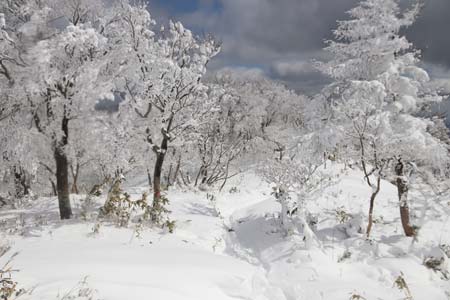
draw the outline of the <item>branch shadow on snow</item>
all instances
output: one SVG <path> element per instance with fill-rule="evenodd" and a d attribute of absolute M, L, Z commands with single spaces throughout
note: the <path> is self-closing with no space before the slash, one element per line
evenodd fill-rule
<path fill-rule="evenodd" d="M 217 217 L 217 212 L 211 207 L 204 205 L 200 203 L 196 203 L 190 202 L 192 203 L 186 203 L 183 208 L 184 208 L 187 214 L 197 215 L 213 217 Z"/>
<path fill-rule="evenodd" d="M 40 237 L 42 232 L 54 230 L 66 225 L 73 225 L 86 222 L 80 218 L 81 209 L 77 197 L 71 196 L 71 201 L 73 205 L 73 209 L 74 215 L 72 219 L 66 220 L 61 220 L 58 207 L 58 200 L 56 197 L 40 198 L 31 202 L 30 207 L 17 209 L 0 210 L 0 230 L 8 234 L 19 235 L 26 237 Z M 101 205 L 97 204 L 93 209 L 99 209 Z"/>
<path fill-rule="evenodd" d="M 253 264 L 263 263 L 261 256 L 263 255 L 264 251 L 284 241 L 284 238 L 279 226 L 278 220 L 272 217 L 254 216 L 236 220 L 232 225 L 228 235 L 225 252 L 230 255 L 239 257 Z"/>

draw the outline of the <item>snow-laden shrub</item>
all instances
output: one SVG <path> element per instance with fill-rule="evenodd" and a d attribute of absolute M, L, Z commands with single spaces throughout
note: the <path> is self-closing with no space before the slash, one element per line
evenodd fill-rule
<path fill-rule="evenodd" d="M 6 263 L 3 267 L 0 267 L 0 300 L 13 300 L 17 299 L 28 292 L 28 291 L 22 288 L 19 288 L 19 284 L 13 277 L 13 273 L 19 272 L 11 267 L 11 263 L 14 258 L 18 253 L 15 253 Z M 2 256 L 1 252 L 0 256 Z"/>
<path fill-rule="evenodd" d="M 124 192 L 121 186 L 121 179 L 117 179 L 113 184 L 108 194 L 107 200 L 104 205 L 100 210 L 100 217 L 106 217 L 110 219 L 114 222 L 120 227 L 127 227 L 133 215 L 135 215 L 139 210 L 144 213 L 148 211 L 147 196 L 145 192 L 140 200 L 132 200 L 130 195 L 128 193 Z"/>
<path fill-rule="evenodd" d="M 327 182 L 331 182 L 330 177 L 322 166 L 322 162 L 318 157 L 308 141 L 306 141 L 302 144 L 297 145 L 292 153 L 284 152 L 279 158 L 267 161 L 260 169 L 260 173 L 265 181 L 273 186 L 273 190 L 272 194 L 281 207 L 280 214 L 280 224 L 283 231 L 286 236 L 296 234 L 303 236 L 303 240 L 307 248 L 320 244 L 314 233 L 314 228 L 317 223 L 317 219 L 308 212 L 307 205 L 308 201 L 325 186 Z"/>
<path fill-rule="evenodd" d="M 410 289 L 409 286 L 406 281 L 405 277 L 403 273 L 402 273 L 395 279 L 394 283 L 394 287 L 395 285 L 399 290 L 404 292 L 405 296 L 404 300 L 413 300 L 413 297 Z"/>
<path fill-rule="evenodd" d="M 351 294 L 349 300 L 367 300 L 366 298 L 354 292 L 352 293 Z"/>
<path fill-rule="evenodd" d="M 440 247 L 433 247 L 425 257 L 423 261 L 424 266 L 425 266 L 429 269 L 433 270 L 435 272 L 441 273 L 444 279 L 449 279 L 448 262 L 448 258 L 446 254 L 442 248 Z"/>
<path fill-rule="evenodd" d="M 168 229 L 168 231 L 172 233 L 175 227 L 175 221 L 170 220 L 168 216 L 170 212 L 167 208 L 169 201 L 165 195 L 161 195 L 158 201 L 154 201 L 153 205 L 148 204 L 147 193 L 143 193 L 141 198 L 134 201 L 128 193 L 124 192 L 121 186 L 122 182 L 122 178 L 119 178 L 114 181 L 108 194 L 107 200 L 104 205 L 100 210 L 100 218 L 108 218 L 120 227 L 126 227 L 135 219 L 139 224 L 148 222 L 153 225 Z"/>

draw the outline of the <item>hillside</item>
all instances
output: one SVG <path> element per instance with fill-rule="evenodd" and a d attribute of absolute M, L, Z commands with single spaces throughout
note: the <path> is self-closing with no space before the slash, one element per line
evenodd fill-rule
<path fill-rule="evenodd" d="M 19 299 L 102 299 L 209 300 L 213 299 L 288 300 L 407 299 L 408 291 L 399 289 L 395 282 L 400 278 L 404 279 L 414 299 L 446 300 L 450 292 L 450 284 L 447 280 L 447 258 L 437 246 L 450 244 L 450 233 L 447 214 L 442 214 L 441 204 L 434 198 L 425 199 L 420 191 L 412 191 L 413 211 L 421 228 L 418 239 L 404 237 L 399 218 L 396 188 L 384 181 L 375 209 L 375 224 L 371 240 L 366 240 L 359 227 L 365 225 L 370 191 L 364 183 L 360 172 L 335 165 L 332 170 L 340 176 L 307 202 L 307 210 L 318 218 L 313 233 L 295 232 L 288 236 L 283 236 L 278 219 L 279 205 L 271 195 L 271 188 L 254 174 L 248 173 L 235 180 L 222 193 L 216 193 L 213 198 L 205 192 L 183 190 L 175 188 L 169 191 L 171 218 L 176 221 L 176 228 L 173 234 L 146 226 L 121 228 L 107 222 L 98 223 L 95 219 L 84 221 L 80 216 L 80 196 L 74 202 L 74 212 L 78 217 L 69 221 L 59 221 L 57 202 L 54 198 L 40 198 L 21 210 L 0 210 L 2 241 L 8 241 L 11 248 L 0 260 L 1 266 L 17 251 L 11 265 L 20 271 L 12 274 L 21 288 L 34 289 L 31 295 L 23 295 Z M 424 266 L 424 260 L 430 256 L 446 258 L 440 270 L 434 271 Z M 129 187 L 128 190 L 136 199 L 146 187 Z M 92 211 L 96 211 L 102 200 L 100 197 L 96 206 Z M 307 246 L 303 237 L 310 234 Z"/>

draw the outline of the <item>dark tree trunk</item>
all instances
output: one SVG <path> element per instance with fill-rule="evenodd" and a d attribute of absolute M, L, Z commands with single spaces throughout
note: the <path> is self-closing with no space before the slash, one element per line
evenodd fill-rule
<path fill-rule="evenodd" d="M 65 147 L 68 143 L 68 125 L 69 121 L 65 116 L 62 121 L 62 128 L 64 135 L 55 147 L 54 154 L 55 161 L 56 165 L 56 183 L 58 198 L 60 214 L 60 219 L 70 219 L 72 216 L 72 211 L 70 202 L 69 183 L 69 165 L 66 153 L 65 152 Z"/>
<path fill-rule="evenodd" d="M 396 181 L 398 192 L 400 211 L 401 220 L 405 235 L 409 237 L 414 236 L 415 232 L 414 227 L 410 223 L 410 216 L 408 202 L 408 192 L 409 188 L 405 173 L 405 166 L 402 160 L 400 159 L 395 167 L 395 172 L 397 176 Z"/>
<path fill-rule="evenodd" d="M 201 183 L 202 185 L 206 183 L 207 183 L 208 177 L 208 172 L 207 168 L 204 168 L 202 173 L 201 176 L 202 174 L 202 179 Z"/>
<path fill-rule="evenodd" d="M 170 133 L 172 126 L 174 115 L 169 118 L 166 129 L 162 129 L 162 134 L 163 138 L 160 147 L 154 147 L 153 149 L 157 157 L 155 164 L 153 179 L 153 190 L 154 196 L 153 207 L 155 208 L 160 206 L 161 192 L 161 178 L 163 165 L 168 148 L 168 144 L 170 139 Z"/>
<path fill-rule="evenodd" d="M 14 181 L 15 197 L 18 198 L 22 198 L 30 194 L 30 188 L 26 173 L 23 169 L 22 167 L 14 166 L 13 169 L 14 177 Z"/>
<path fill-rule="evenodd" d="M 69 180 L 68 181 L 69 174 L 68 170 L 69 166 L 68 160 L 64 152 L 65 151 L 58 146 L 55 150 L 54 155 L 56 166 L 56 185 L 58 197 L 59 206 L 60 214 L 61 219 L 70 219 L 72 216 L 71 203 L 70 205 Z"/>
<path fill-rule="evenodd" d="M 165 158 L 166 153 L 168 146 L 168 141 L 167 137 L 164 136 L 162 141 L 161 146 L 156 152 L 157 159 L 156 159 L 153 178 L 153 182 L 154 202 L 154 206 L 160 200 L 161 196 L 161 178 L 163 165 Z"/>
<path fill-rule="evenodd" d="M 194 183 L 195 188 L 198 184 L 198 181 L 203 171 L 203 166 L 201 166 L 198 172 L 197 171 L 197 175 Z"/>

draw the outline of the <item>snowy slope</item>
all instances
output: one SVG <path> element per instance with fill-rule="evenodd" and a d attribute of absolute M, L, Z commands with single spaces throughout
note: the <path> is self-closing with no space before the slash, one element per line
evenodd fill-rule
<path fill-rule="evenodd" d="M 75 295 L 77 283 L 87 276 L 88 285 L 96 290 L 95 299 L 166 299 L 170 300 L 185 299 L 207 300 L 216 299 L 284 300 L 315 299 L 345 300 L 358 294 L 366 299 L 405 299 L 405 292 L 393 284 L 401 273 L 415 299 L 448 299 L 445 293 L 450 292 L 450 283 L 442 278 L 444 274 L 425 268 L 423 261 L 430 251 L 439 252 L 436 247 L 441 244 L 450 244 L 450 234 L 446 214 L 442 213 L 441 204 L 429 199 L 425 202 L 418 191 L 412 191 L 413 207 L 422 226 L 418 241 L 403 237 L 399 219 L 395 187 L 384 181 L 375 209 L 376 222 L 370 242 L 348 225 L 360 226 L 355 220 L 361 219 L 365 225 L 370 190 L 365 185 L 360 172 L 353 170 L 342 171 L 340 166 L 335 166 L 333 171 L 341 174 L 335 184 L 327 186 L 308 203 L 308 209 L 319 217 L 316 233 L 317 243 L 308 248 L 302 236 L 296 235 L 286 237 L 280 232 L 277 216 L 280 207 L 270 194 L 270 187 L 253 174 L 247 174 L 231 183 L 236 189 L 215 193 L 215 202 L 207 198 L 206 193 L 175 189 L 170 191 L 172 218 L 177 221 L 177 229 L 173 235 L 154 229 L 145 229 L 137 235 L 134 228 L 120 229 L 110 225 L 101 225 L 98 235 L 93 233 L 94 223 L 77 220 L 62 222 L 57 219 L 56 199 L 41 199 L 30 208 L 19 211 L 1 211 L 2 228 L 6 234 L 7 228 L 16 228 L 16 233 L 5 235 L 12 245 L 12 250 L 0 260 L 1 264 L 15 251 L 19 252 L 13 263 L 21 272 L 14 274 L 22 287 L 36 287 L 30 299 L 58 299 L 73 289 Z M 354 216 L 353 220 L 340 225 L 336 214 L 336 208 Z M 138 194 L 143 188 L 134 188 L 129 190 Z"/>
<path fill-rule="evenodd" d="M 353 295 L 360 295 L 367 299 L 405 299 L 405 292 L 394 287 L 394 282 L 402 273 L 415 299 L 448 299 L 449 282 L 441 279 L 442 275 L 426 268 L 423 264 L 424 257 L 438 245 L 450 243 L 450 231 L 445 227 L 446 217 L 438 217 L 429 209 L 426 223 L 422 227 L 421 234 L 416 242 L 403 236 L 399 218 L 396 188 L 385 181 L 375 207 L 375 219 L 383 220 L 375 225 L 371 241 L 366 241 L 363 235 L 350 231 L 354 236 L 348 236 L 346 223 L 338 225 L 334 209 L 338 208 L 356 216 L 362 215 L 364 227 L 367 213 L 370 189 L 364 185 L 361 173 L 357 171 L 347 170 L 341 176 L 337 184 L 325 188 L 320 196 L 308 203 L 310 211 L 319 214 L 319 222 L 316 233 L 321 244 L 309 250 L 299 237 L 284 238 L 277 230 L 278 224 L 271 216 L 274 210 L 273 200 L 269 199 L 235 212 L 231 217 L 234 221 L 233 245 L 238 248 L 233 250 L 249 260 L 249 255 L 265 267 L 267 279 L 272 286 L 280 287 L 284 294 L 270 299 L 348 299 Z M 415 203 L 414 208 L 418 212 L 424 203 Z M 350 257 L 339 262 L 345 252 L 351 253 Z"/>

